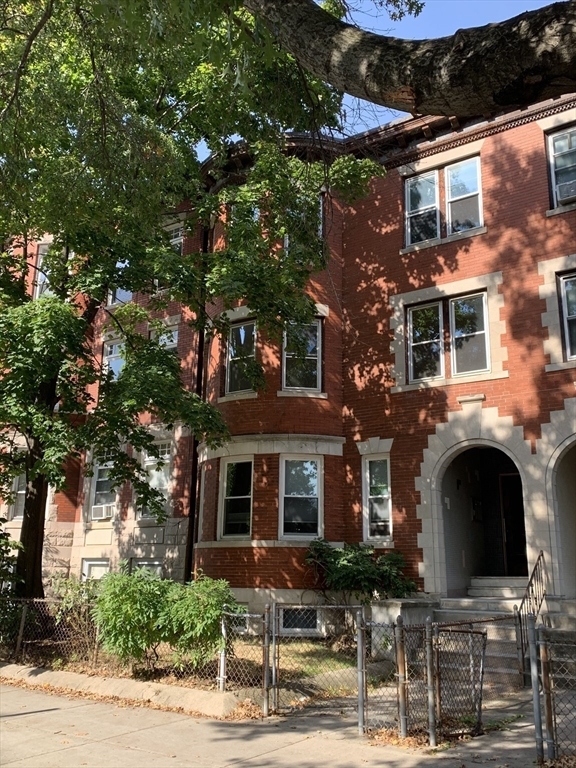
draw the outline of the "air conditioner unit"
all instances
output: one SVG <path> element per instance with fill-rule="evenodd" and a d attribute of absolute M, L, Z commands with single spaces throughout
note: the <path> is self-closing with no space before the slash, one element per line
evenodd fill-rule
<path fill-rule="evenodd" d="M 569 181 L 557 185 L 557 202 L 561 205 L 565 205 L 576 201 L 576 179 Z"/>
<path fill-rule="evenodd" d="M 91 516 L 92 520 L 102 520 L 111 518 L 113 516 L 115 509 L 115 504 L 108 504 L 106 505 L 96 505 L 92 507 Z"/>

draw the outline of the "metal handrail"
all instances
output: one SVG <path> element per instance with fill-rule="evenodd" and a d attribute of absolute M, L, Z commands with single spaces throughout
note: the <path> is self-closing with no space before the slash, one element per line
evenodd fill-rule
<path fill-rule="evenodd" d="M 539 615 L 542 604 L 546 595 L 546 575 L 544 554 L 541 550 L 534 566 L 523 597 L 519 607 L 513 606 L 517 620 L 519 631 L 518 649 L 519 659 L 523 666 L 523 661 L 526 656 L 529 644 L 528 633 L 528 615 L 533 614 L 535 618 Z"/>

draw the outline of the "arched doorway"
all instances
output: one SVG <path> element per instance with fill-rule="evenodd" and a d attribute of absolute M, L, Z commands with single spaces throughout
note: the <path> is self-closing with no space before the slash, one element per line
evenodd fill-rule
<path fill-rule="evenodd" d="M 561 590 L 566 598 L 576 598 L 576 444 L 573 444 L 563 455 L 558 462 L 555 479 L 555 492 L 558 526 L 559 559 L 561 579 Z"/>
<path fill-rule="evenodd" d="M 528 576 L 522 481 L 516 465 L 503 451 L 493 447 L 475 446 L 458 454 L 445 469 L 441 484 L 442 510 L 446 564 L 447 596 L 464 596 L 473 576 L 518 577 Z"/>

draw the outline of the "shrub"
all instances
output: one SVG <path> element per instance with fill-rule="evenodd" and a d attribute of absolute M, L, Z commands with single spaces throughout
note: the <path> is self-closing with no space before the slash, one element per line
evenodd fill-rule
<path fill-rule="evenodd" d="M 168 643 L 193 666 L 197 667 L 209 660 L 221 644 L 220 617 L 226 605 L 235 610 L 236 604 L 227 582 L 223 580 L 214 580 L 202 575 L 195 581 L 186 585 L 162 579 L 146 570 L 142 569 L 131 574 L 119 573 L 109 574 L 102 579 L 94 613 L 98 625 L 100 638 L 104 649 L 116 655 L 122 660 L 143 661 L 153 668 L 158 656 L 157 647 L 162 643 Z"/>
<path fill-rule="evenodd" d="M 405 597 L 415 590 L 415 584 L 404 575 L 405 561 L 399 553 L 393 552 L 377 555 L 373 547 L 360 544 L 345 544 L 343 548 L 332 547 L 328 542 L 322 539 L 312 541 L 306 555 L 305 562 L 313 567 L 318 582 L 322 589 L 332 590 L 354 596 L 362 602 L 368 603 L 373 599 L 380 599 Z"/>

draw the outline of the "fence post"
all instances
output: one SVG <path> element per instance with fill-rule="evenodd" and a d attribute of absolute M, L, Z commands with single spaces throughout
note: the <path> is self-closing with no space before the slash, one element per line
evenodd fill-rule
<path fill-rule="evenodd" d="M 271 625 L 272 631 L 272 656 L 271 675 L 272 697 L 272 710 L 277 713 L 278 707 L 278 640 L 277 636 L 278 632 L 278 604 L 273 602 L 272 609 Z"/>
<path fill-rule="evenodd" d="M 25 625 L 28 608 L 28 602 L 24 602 L 23 605 L 19 628 L 16 644 L 15 653 L 15 657 L 16 661 L 19 658 L 22 644 Z"/>
<path fill-rule="evenodd" d="M 407 738 L 407 717 L 406 662 L 405 633 L 402 616 L 398 616 L 395 628 L 396 652 L 396 662 L 398 674 L 398 702 L 399 708 L 400 738 Z"/>
<path fill-rule="evenodd" d="M 439 722 L 442 716 L 441 679 L 440 662 L 440 637 L 439 628 L 436 623 L 433 627 L 434 665 L 435 699 L 436 709 L 436 721 Z"/>
<path fill-rule="evenodd" d="M 544 703 L 545 724 L 546 732 L 547 757 L 550 761 L 556 759 L 556 745 L 554 735 L 554 720 L 552 702 L 552 689 L 550 673 L 550 661 L 548 644 L 545 638 L 543 628 L 538 629 L 538 639 L 540 646 L 540 652 L 542 683 Z"/>
<path fill-rule="evenodd" d="M 437 747 L 436 724 L 435 691 L 434 686 L 434 669 L 433 654 L 432 631 L 432 621 L 431 617 L 427 617 L 426 622 L 426 631 L 425 635 L 426 649 L 427 683 L 428 705 L 429 739 L 431 747 Z"/>
<path fill-rule="evenodd" d="M 263 641 L 263 711 L 264 717 L 269 717 L 269 700 L 270 678 L 270 605 L 266 603 L 263 619 L 263 630 L 264 636 Z"/>
<path fill-rule="evenodd" d="M 227 631 L 225 614 L 223 613 L 221 617 L 222 648 L 220 653 L 219 666 L 219 678 L 218 676 L 219 690 L 223 693 L 226 689 L 226 659 Z"/>
<path fill-rule="evenodd" d="M 542 724 L 539 691 L 539 682 L 538 667 L 535 617 L 533 613 L 529 613 L 527 618 L 530 664 L 532 691 L 534 714 L 535 734 L 537 758 L 539 764 L 543 763 L 544 758 L 543 747 Z"/>
<path fill-rule="evenodd" d="M 365 624 L 362 610 L 358 610 L 356 614 L 357 640 L 357 669 L 358 691 L 358 729 L 359 735 L 363 735 L 365 730 L 365 630 Z"/>

